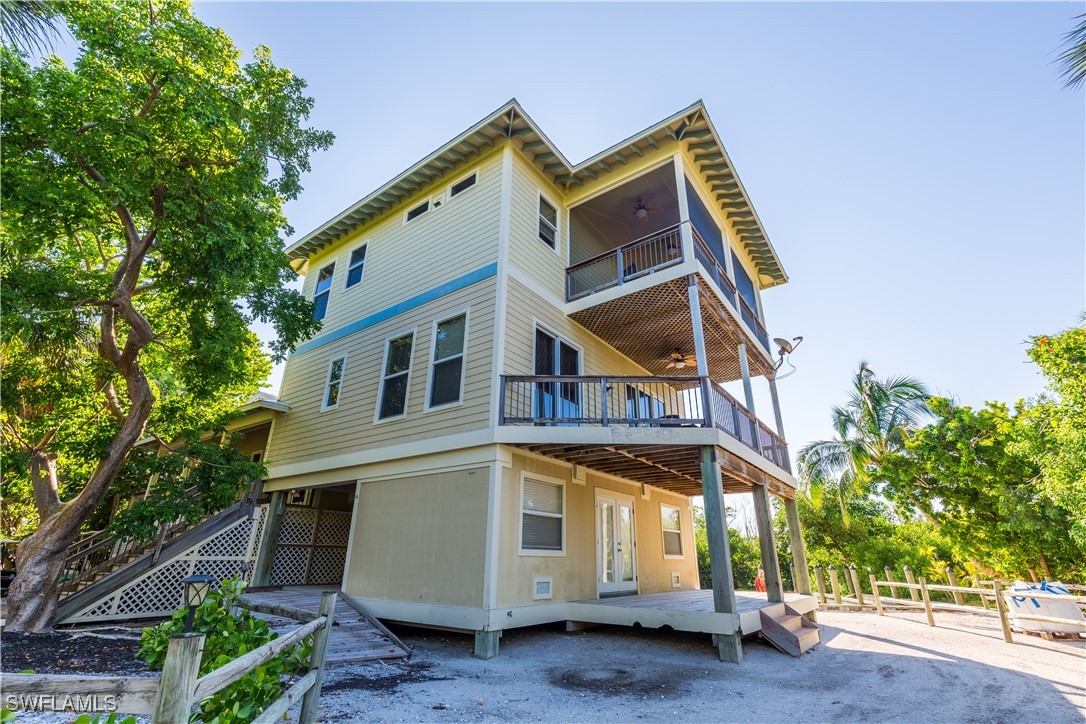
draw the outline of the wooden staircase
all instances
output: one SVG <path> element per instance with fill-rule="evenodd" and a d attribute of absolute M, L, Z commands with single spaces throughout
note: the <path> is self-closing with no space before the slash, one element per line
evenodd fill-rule
<path fill-rule="evenodd" d="M 775 616 L 766 609 L 760 610 L 761 636 L 781 652 L 798 657 L 820 642 L 819 628 L 815 623 L 807 619 L 787 604 L 780 604 L 783 608 L 783 613 Z"/>

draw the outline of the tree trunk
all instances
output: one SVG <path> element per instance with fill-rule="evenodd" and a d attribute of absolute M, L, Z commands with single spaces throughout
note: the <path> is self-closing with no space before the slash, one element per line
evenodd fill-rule
<path fill-rule="evenodd" d="M 1046 558 L 1042 552 L 1038 550 L 1038 561 L 1044 576 L 1044 581 L 1052 581 L 1052 576 Z"/>
<path fill-rule="evenodd" d="M 57 592 L 60 576 L 63 571 L 67 549 L 74 541 L 78 534 L 78 528 L 68 531 L 58 515 L 42 521 L 35 533 L 20 542 L 16 550 L 16 566 L 17 574 L 8 592 L 5 632 L 41 632 L 50 631 L 54 623 L 58 601 Z"/>
<path fill-rule="evenodd" d="M 1032 583 L 1039 583 L 1040 581 L 1037 574 L 1035 567 L 1031 566 L 1027 566 L 1027 569 L 1031 578 Z"/>

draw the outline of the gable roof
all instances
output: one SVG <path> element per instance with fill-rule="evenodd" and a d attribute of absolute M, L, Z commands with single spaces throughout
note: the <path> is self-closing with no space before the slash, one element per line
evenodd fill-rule
<path fill-rule="evenodd" d="M 756 266 L 763 286 L 770 287 L 785 283 L 788 277 L 701 101 L 694 104 L 578 164 L 571 164 L 524 111 L 515 97 L 450 141 L 373 192 L 291 245 L 285 252 L 292 261 L 301 261 L 358 228 L 378 218 L 436 180 L 477 158 L 504 138 L 520 140 L 521 149 L 542 174 L 558 186 L 568 189 L 600 176 L 670 139 L 684 144 L 740 242 Z"/>

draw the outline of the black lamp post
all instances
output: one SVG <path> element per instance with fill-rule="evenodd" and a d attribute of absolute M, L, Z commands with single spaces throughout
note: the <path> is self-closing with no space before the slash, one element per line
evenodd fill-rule
<path fill-rule="evenodd" d="M 184 633 L 191 633 L 195 610 L 205 601 L 213 583 L 217 579 L 208 575 L 194 575 L 183 579 L 185 600 L 185 604 L 188 609 L 184 627 Z"/>

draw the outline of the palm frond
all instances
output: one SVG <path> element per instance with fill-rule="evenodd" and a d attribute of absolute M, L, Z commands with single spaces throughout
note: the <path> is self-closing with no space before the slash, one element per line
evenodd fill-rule
<path fill-rule="evenodd" d="M 60 35 L 58 24 L 60 14 L 57 5 L 51 0 L 0 0 L 0 33 L 4 41 L 26 52 L 34 50 L 41 54 L 50 49 Z"/>
<path fill-rule="evenodd" d="M 1055 60 L 1063 66 L 1062 76 L 1066 88 L 1077 89 L 1086 81 L 1086 14 L 1077 16 L 1079 22 L 1075 27 L 1064 35 L 1064 43 L 1065 49 Z"/>

